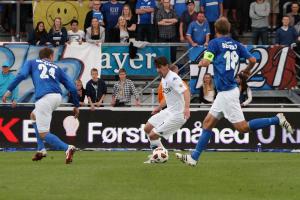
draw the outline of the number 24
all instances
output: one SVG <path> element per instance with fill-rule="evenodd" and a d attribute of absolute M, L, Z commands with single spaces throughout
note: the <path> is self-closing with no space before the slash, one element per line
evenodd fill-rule
<path fill-rule="evenodd" d="M 49 71 L 48 70 L 48 69 L 45 64 L 39 64 L 38 67 L 39 70 L 43 70 L 42 71 L 40 75 L 40 78 L 43 79 L 47 79 L 49 78 L 49 74 L 54 80 L 55 78 L 55 70 L 54 68 L 50 68 Z M 46 73 L 48 72 L 48 74 Z"/>

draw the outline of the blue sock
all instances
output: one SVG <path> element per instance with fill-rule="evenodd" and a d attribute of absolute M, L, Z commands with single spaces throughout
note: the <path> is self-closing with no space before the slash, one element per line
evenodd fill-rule
<path fill-rule="evenodd" d="M 279 125 L 279 119 L 276 115 L 275 117 L 267 118 L 261 118 L 250 120 L 248 123 L 251 130 L 255 130 L 265 128 L 270 126 L 271 125 Z"/>
<path fill-rule="evenodd" d="M 199 158 L 203 150 L 205 150 L 208 143 L 213 133 L 211 130 L 203 129 L 202 132 L 201 136 L 199 138 L 198 142 L 196 146 L 196 149 L 192 152 L 191 157 L 195 160 L 197 161 Z"/>
<path fill-rule="evenodd" d="M 55 135 L 49 132 L 49 133 L 46 134 L 45 139 L 46 142 L 56 149 L 61 149 L 65 151 L 68 149 L 68 144 L 65 143 L 61 140 Z"/>
<path fill-rule="evenodd" d="M 44 143 L 42 139 L 40 138 L 36 123 L 35 122 L 32 124 L 35 130 L 35 134 L 37 139 L 37 150 L 39 151 L 43 149 L 45 149 Z"/>

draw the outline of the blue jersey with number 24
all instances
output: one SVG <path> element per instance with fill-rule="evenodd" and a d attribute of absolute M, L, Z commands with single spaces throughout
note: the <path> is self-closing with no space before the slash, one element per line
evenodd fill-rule
<path fill-rule="evenodd" d="M 214 75 L 214 81 L 217 91 L 227 91 L 237 87 L 237 84 L 234 77 L 234 72 L 239 63 L 240 58 L 248 59 L 252 56 L 245 46 L 236 41 L 229 37 L 219 37 L 221 38 L 216 38 L 210 41 L 208 45 L 207 51 L 214 55 L 213 63 Z"/>
<path fill-rule="evenodd" d="M 60 67 L 49 61 L 38 59 L 34 60 L 30 60 L 25 63 L 20 70 L 18 74 L 14 80 L 7 89 L 11 92 L 21 81 L 26 79 L 30 74 L 35 88 L 35 96 L 36 100 L 37 100 L 50 93 L 58 93 L 62 94 L 60 86 L 60 82 L 69 90 L 71 94 L 74 99 L 74 105 L 78 107 L 79 103 L 76 86 L 73 82 Z"/>

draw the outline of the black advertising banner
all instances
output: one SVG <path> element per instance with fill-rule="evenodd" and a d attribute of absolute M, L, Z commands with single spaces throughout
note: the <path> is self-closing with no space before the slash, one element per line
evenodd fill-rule
<path fill-rule="evenodd" d="M 87 110 L 81 110 L 79 119 L 80 123 L 79 127 L 73 126 L 64 127 L 63 122 L 66 117 L 72 115 L 71 108 L 59 108 L 59 110 L 54 112 L 51 125 L 51 132 L 55 134 L 65 141 L 72 144 L 80 148 L 136 148 L 138 149 L 149 148 L 148 140 L 143 129 L 144 125 L 151 115 L 151 109 L 137 109 L 130 108 L 108 109 L 104 108 L 100 110 L 93 111 Z M 275 108 L 269 109 L 265 108 L 249 108 L 245 110 L 245 119 L 251 119 L 261 117 L 269 117 L 273 116 L 278 112 L 286 111 L 284 113 L 296 130 L 293 135 L 289 134 L 278 126 L 272 126 L 268 128 L 244 134 L 237 132 L 227 120 L 222 119 L 214 130 L 214 134 L 208 146 L 209 149 L 251 149 L 256 148 L 258 143 L 262 144 L 263 148 L 274 149 L 300 149 L 300 126 L 298 122 L 300 118 L 300 109 L 284 108 Z M 32 148 L 36 147 L 36 141 L 33 127 L 29 116 L 32 109 L 27 108 L 15 109 L 0 107 L 0 148 Z M 202 129 L 202 123 L 209 109 L 192 109 L 191 113 L 191 117 L 186 124 L 171 137 L 167 140 L 162 140 L 167 148 L 186 149 L 192 149 L 196 144 Z"/>

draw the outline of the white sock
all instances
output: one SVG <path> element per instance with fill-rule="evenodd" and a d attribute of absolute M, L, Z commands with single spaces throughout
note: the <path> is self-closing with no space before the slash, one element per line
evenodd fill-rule
<path fill-rule="evenodd" d="M 156 140 L 151 140 L 149 139 L 150 144 L 150 148 L 153 150 L 157 148 L 158 147 L 163 147 L 162 142 L 161 144 L 161 139 L 160 138 Z"/>

